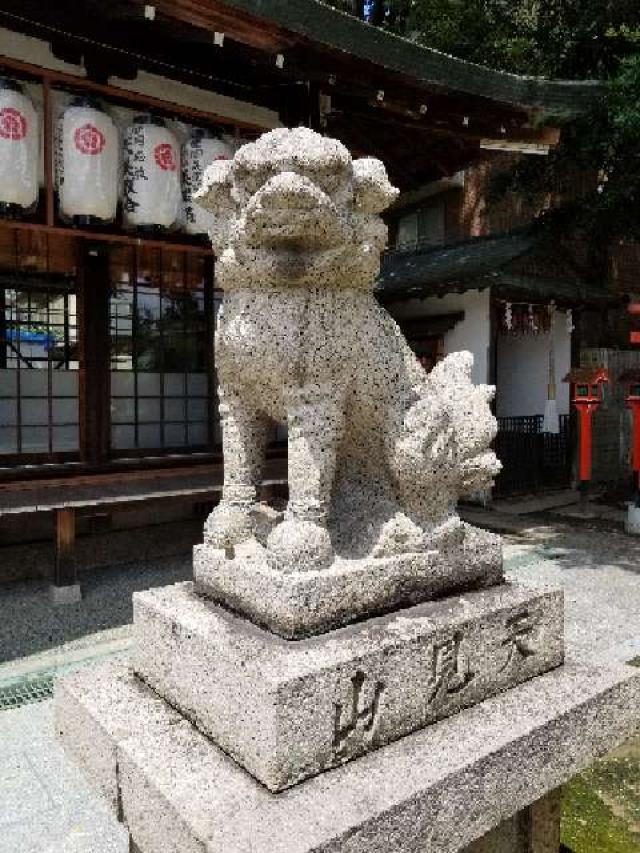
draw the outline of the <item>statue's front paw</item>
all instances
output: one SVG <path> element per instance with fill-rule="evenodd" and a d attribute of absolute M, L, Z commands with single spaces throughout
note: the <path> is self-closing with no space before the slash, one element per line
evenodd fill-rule
<path fill-rule="evenodd" d="M 428 543 L 423 530 L 403 513 L 399 512 L 386 521 L 381 528 L 377 541 L 372 551 L 372 556 L 378 558 L 389 557 L 424 551 Z"/>
<path fill-rule="evenodd" d="M 456 550 L 462 547 L 465 537 L 467 528 L 463 521 L 456 515 L 451 515 L 437 525 L 432 532 L 431 539 L 431 545 L 442 552 L 447 551 Z"/>
<path fill-rule="evenodd" d="M 267 552 L 269 560 L 274 567 L 286 572 L 318 570 L 329 567 L 333 562 L 334 554 L 330 536 L 326 528 L 310 521 L 288 519 L 279 524 L 271 533 L 267 540 Z"/>
<path fill-rule="evenodd" d="M 236 545 L 251 538 L 255 534 L 250 514 L 250 507 L 239 506 L 222 501 L 214 509 L 207 518 L 204 528 L 204 539 L 205 543 L 215 548 L 226 549 L 232 548 Z"/>

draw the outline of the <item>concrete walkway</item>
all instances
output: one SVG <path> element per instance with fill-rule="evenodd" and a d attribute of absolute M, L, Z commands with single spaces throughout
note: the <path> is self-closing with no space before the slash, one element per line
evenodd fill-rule
<path fill-rule="evenodd" d="M 505 562 L 510 575 L 532 583 L 542 582 L 563 585 L 566 595 L 566 636 L 570 653 L 626 661 L 640 654 L 640 543 L 628 536 L 559 523 L 536 524 L 521 516 L 512 516 L 510 521 L 474 509 L 474 521 L 505 529 Z M 0 853 L 127 853 L 126 836 L 101 800 L 91 794 L 84 778 L 64 756 L 52 732 L 52 703 L 48 701 L 0 712 Z M 0 666 L 0 687 L 43 672 L 54 675 L 108 654 L 126 654 L 130 635 L 130 597 L 132 590 L 174 582 L 190 575 L 190 557 L 154 565 L 140 565 L 101 571 L 88 581 L 86 602 L 68 610 L 52 611 L 44 590 L 35 585 L 23 585 L 0 597 L 2 612 L 0 646 L 6 663 Z M 30 639 L 29 625 L 22 622 L 27 616 L 36 639 Z M 600 853 L 583 847 L 578 853 Z"/>

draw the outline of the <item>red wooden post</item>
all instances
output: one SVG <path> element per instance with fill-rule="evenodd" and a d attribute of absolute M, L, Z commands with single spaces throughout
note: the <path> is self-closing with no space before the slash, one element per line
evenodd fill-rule
<path fill-rule="evenodd" d="M 579 478 L 581 482 L 590 481 L 592 474 L 592 418 L 593 410 L 590 405 L 577 405 L 579 417 L 580 431 L 579 466 Z"/>
<path fill-rule="evenodd" d="M 631 465 L 634 476 L 635 500 L 636 506 L 640 506 L 640 369 L 630 369 L 621 374 L 618 381 L 625 385 L 625 400 L 632 413 Z"/>
<path fill-rule="evenodd" d="M 592 417 L 602 401 L 604 383 L 608 381 L 608 372 L 603 368 L 573 368 L 563 380 L 571 383 L 571 399 L 579 415 L 579 475 L 582 505 L 586 505 L 589 485 L 592 475 Z"/>
<path fill-rule="evenodd" d="M 633 427 L 632 450 L 632 470 L 638 475 L 640 472 L 640 400 L 629 400 L 629 405 L 632 411 Z"/>

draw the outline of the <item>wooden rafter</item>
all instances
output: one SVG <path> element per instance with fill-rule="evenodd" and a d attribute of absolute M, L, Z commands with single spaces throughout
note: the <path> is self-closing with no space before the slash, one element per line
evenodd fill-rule
<path fill-rule="evenodd" d="M 299 38 L 283 28 L 275 26 L 268 26 L 260 18 L 234 9 L 230 9 L 217 2 L 200 3 L 195 0 L 155 0 L 155 4 L 160 17 L 170 21 L 176 19 L 207 30 L 211 32 L 222 32 L 230 39 L 262 51 L 279 52 L 299 42 Z M 137 2 L 136 5 L 143 7 L 145 3 Z"/>

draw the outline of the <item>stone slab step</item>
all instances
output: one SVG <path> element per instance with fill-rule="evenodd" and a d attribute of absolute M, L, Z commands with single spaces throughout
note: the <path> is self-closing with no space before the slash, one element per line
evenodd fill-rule
<path fill-rule="evenodd" d="M 398 853 L 456 853 L 505 820 L 560 785 L 634 733 L 640 721 L 640 670 L 617 664 L 593 665 L 570 659 L 564 666 L 336 769 L 306 781 L 281 794 L 270 793 L 189 723 L 176 721 L 176 715 L 120 663 L 98 665 L 64 678 L 56 693 L 56 725 L 65 747 L 72 750 L 89 776 L 111 795 L 113 802 L 141 853 L 329 853 L 369 853 L 380 850 Z"/>
<path fill-rule="evenodd" d="M 364 754 L 562 664 L 563 656 L 563 598 L 560 590 L 509 583 L 408 608 L 318 636 L 290 642 L 198 596 L 190 582 L 134 594 L 134 669 L 150 686 L 271 790 L 277 791 Z"/>

